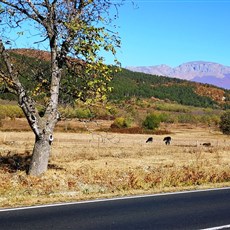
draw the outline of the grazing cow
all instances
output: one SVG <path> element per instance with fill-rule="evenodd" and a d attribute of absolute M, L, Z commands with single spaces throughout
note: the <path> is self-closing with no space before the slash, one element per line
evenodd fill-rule
<path fill-rule="evenodd" d="M 205 143 L 203 143 L 203 146 L 208 147 L 212 146 L 211 145 L 211 143 L 209 142 Z"/>
<path fill-rule="evenodd" d="M 168 136 L 164 138 L 163 141 L 164 141 L 166 145 L 170 145 L 170 143 L 172 139 L 170 136 Z"/>
<path fill-rule="evenodd" d="M 153 137 L 149 137 L 146 141 L 146 143 L 151 142 L 153 142 Z"/>

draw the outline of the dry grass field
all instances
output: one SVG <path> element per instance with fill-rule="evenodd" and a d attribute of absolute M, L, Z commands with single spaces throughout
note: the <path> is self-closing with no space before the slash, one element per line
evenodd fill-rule
<path fill-rule="evenodd" d="M 215 130 L 205 127 L 178 125 L 168 125 L 167 130 L 171 131 L 172 142 L 170 146 L 166 146 L 163 141 L 164 135 L 153 135 L 153 143 L 144 143 L 150 135 L 142 134 L 124 134 L 101 132 L 94 131 L 99 125 L 105 127 L 109 126 L 110 122 L 86 123 L 88 131 L 80 132 L 60 132 L 61 126 L 67 131 L 72 127 L 82 131 L 85 126 L 66 121 L 57 128 L 47 173 L 40 177 L 27 176 L 26 171 L 33 146 L 34 138 L 33 133 L 29 131 L 10 131 L 10 124 L 7 131 L 0 131 L 0 207 L 10 207 L 60 202 L 74 201 L 95 198 L 122 196 L 134 194 L 143 194 L 215 187 L 230 186 L 230 137 L 226 136 Z M 211 146 L 204 146 L 203 143 L 211 143 Z M 27 127 L 18 122 L 20 127 Z"/>

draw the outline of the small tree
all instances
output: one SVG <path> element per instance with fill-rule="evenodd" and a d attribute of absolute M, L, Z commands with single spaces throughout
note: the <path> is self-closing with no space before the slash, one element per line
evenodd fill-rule
<path fill-rule="evenodd" d="M 219 125 L 220 129 L 223 133 L 224 134 L 230 135 L 230 110 L 228 111 L 227 111 L 223 114 L 222 115 L 220 119 L 220 123 Z"/>
<path fill-rule="evenodd" d="M 117 7 L 121 5 L 116 2 L 107 0 L 0 0 L 0 84 L 7 92 L 11 92 L 17 96 L 19 105 L 22 109 L 35 136 L 35 142 L 29 170 L 29 174 L 37 176 L 43 173 L 47 170 L 48 162 L 51 150 L 51 144 L 54 138 L 53 135 L 54 128 L 60 117 L 58 110 L 59 96 L 61 90 L 70 95 L 75 99 L 91 102 L 96 99 L 106 99 L 105 95 L 108 90 L 107 85 L 111 78 L 111 68 L 104 64 L 104 59 L 99 55 L 105 51 L 110 52 L 114 55 L 116 54 L 115 48 L 120 46 L 120 40 L 117 34 L 111 31 L 111 24 L 112 20 L 117 13 Z M 45 72 L 41 69 L 30 69 L 27 75 L 21 70 L 23 65 L 17 66 L 11 52 L 4 47 L 17 42 L 11 37 L 9 31 L 21 28 L 17 35 L 23 37 L 28 27 L 32 28 L 32 34 L 40 34 L 37 43 L 46 45 L 50 54 L 49 65 L 49 70 Z M 38 105 L 38 101 L 44 107 L 43 112 L 39 114 Z M 32 83 L 29 88 L 25 83 L 25 78 Z"/>
<path fill-rule="evenodd" d="M 154 130 L 159 127 L 161 121 L 161 117 L 157 115 L 152 113 L 152 114 L 147 115 L 145 119 L 142 124 L 144 128 L 152 130 Z"/>

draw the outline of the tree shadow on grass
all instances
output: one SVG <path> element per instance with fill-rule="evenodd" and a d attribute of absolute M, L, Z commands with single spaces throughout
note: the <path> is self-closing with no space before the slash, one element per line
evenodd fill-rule
<path fill-rule="evenodd" d="M 29 166 L 31 158 L 32 157 L 27 154 L 23 154 L 23 155 L 15 153 L 14 154 L 9 151 L 7 155 L 5 156 L 0 156 L 0 168 L 5 171 L 8 172 L 13 173 L 19 170 L 28 172 L 29 168 Z"/>
<path fill-rule="evenodd" d="M 26 171 L 24 172 L 28 173 L 31 159 L 31 155 L 28 154 L 30 153 L 20 154 L 14 153 L 14 154 L 9 151 L 7 155 L 5 156 L 1 156 L 0 154 L 0 169 L 1 169 L 6 172 L 13 173 L 14 173 L 19 170 L 20 171 Z M 58 166 L 54 164 L 48 164 L 48 169 L 63 170 L 63 168 Z"/>

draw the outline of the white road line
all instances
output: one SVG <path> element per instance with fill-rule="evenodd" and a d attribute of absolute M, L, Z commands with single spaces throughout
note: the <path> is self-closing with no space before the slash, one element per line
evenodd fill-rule
<path fill-rule="evenodd" d="M 92 203 L 103 202 L 120 200 L 133 199 L 143 198 L 148 197 L 154 197 L 171 195 L 175 195 L 192 193 L 207 192 L 213 191 L 226 190 L 230 189 L 230 187 L 225 187 L 221 188 L 206 189 L 200 190 L 194 190 L 188 191 L 190 190 L 176 192 L 164 193 L 153 194 L 145 195 L 127 196 L 122 197 L 108 198 L 91 200 L 72 202 L 60 203 L 43 205 L 31 206 L 22 207 L 12 208 L 0 209 L 0 212 L 13 211 L 31 209 L 41 208 L 52 207 L 65 206 L 69 205 L 82 204 Z"/>
<path fill-rule="evenodd" d="M 230 229 L 230 224 L 228 225 L 226 225 L 209 228 L 203 229 L 200 230 L 217 230 L 226 229 Z"/>

